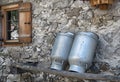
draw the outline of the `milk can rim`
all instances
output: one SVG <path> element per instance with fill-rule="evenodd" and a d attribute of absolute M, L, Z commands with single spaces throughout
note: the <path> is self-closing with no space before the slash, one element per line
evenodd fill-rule
<path fill-rule="evenodd" d="M 63 36 L 67 36 L 73 38 L 74 38 L 74 33 L 70 32 L 64 32 L 66 33 L 62 32 L 61 33 L 57 33 L 57 35 L 61 36 L 59 35 Z"/>
<path fill-rule="evenodd" d="M 98 41 L 99 37 L 96 33 L 92 32 L 88 32 L 90 31 L 86 32 L 79 32 L 75 34 L 78 35 L 85 35 L 91 37 L 96 40 Z"/>

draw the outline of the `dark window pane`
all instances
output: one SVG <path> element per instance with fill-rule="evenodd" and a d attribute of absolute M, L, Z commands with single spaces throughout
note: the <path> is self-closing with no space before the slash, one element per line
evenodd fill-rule
<path fill-rule="evenodd" d="M 18 39 L 18 11 L 16 10 L 12 10 L 14 11 L 7 11 L 7 22 L 6 20 L 7 24 L 7 31 L 6 36 L 7 34 L 7 40 L 14 40 Z"/>

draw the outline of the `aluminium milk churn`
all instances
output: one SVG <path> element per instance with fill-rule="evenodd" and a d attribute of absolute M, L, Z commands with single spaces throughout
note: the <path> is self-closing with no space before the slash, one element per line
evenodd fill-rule
<path fill-rule="evenodd" d="M 59 70 L 63 70 L 65 68 L 65 64 L 68 62 L 68 58 L 72 45 L 74 37 L 74 34 L 70 32 L 66 32 L 68 33 L 58 33 L 55 40 L 52 51 L 51 56 L 52 63 L 50 68 L 52 69 Z"/>
<path fill-rule="evenodd" d="M 87 69 L 91 66 L 95 50 L 96 50 L 97 43 L 98 41 L 98 37 L 95 33 L 89 32 L 78 32 L 75 37 L 72 48 L 71 49 L 71 50 L 68 61 L 69 61 L 70 67 L 69 66 L 69 71 L 72 71 L 80 73 L 84 73 L 86 69 Z"/>

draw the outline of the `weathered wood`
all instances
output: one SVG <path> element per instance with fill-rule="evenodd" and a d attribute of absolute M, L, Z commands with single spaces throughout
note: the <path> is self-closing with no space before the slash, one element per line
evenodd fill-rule
<path fill-rule="evenodd" d="M 94 6 L 99 5 L 100 4 L 100 0 L 90 0 L 91 5 Z"/>
<path fill-rule="evenodd" d="M 2 14 L 0 10 L 0 46 L 2 46 L 2 41 L 1 40 L 2 39 Z M 0 9 L 1 10 L 1 9 Z"/>
<path fill-rule="evenodd" d="M 102 10 L 107 10 L 110 4 L 111 5 L 116 1 L 114 0 L 90 0 L 90 4 L 93 6 L 100 6 L 98 7 Z"/>
<path fill-rule="evenodd" d="M 110 5 L 104 4 L 100 5 L 99 4 L 99 8 L 102 10 L 107 10 L 109 6 Z"/>
<path fill-rule="evenodd" d="M 32 41 L 32 7 L 31 3 L 27 2 L 25 3 L 20 4 L 19 13 L 19 42 L 22 43 L 31 43 Z"/>
<path fill-rule="evenodd" d="M 90 79 L 99 80 L 107 80 L 120 82 L 120 77 L 118 76 L 107 75 L 99 74 L 95 74 L 85 73 L 81 74 L 83 73 L 79 73 L 64 71 L 59 71 L 53 70 L 46 68 L 43 66 L 39 67 L 29 66 L 18 64 L 12 64 L 13 67 L 16 67 L 30 72 L 35 73 L 44 72 L 52 74 L 59 75 L 67 77 L 75 78 L 80 79 L 85 79 L 92 80 Z"/>
<path fill-rule="evenodd" d="M 114 0 L 101 0 L 101 4 L 113 4 Z"/>

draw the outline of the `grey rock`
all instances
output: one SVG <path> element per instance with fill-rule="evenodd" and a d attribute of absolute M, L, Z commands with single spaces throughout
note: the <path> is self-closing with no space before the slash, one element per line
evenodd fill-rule
<path fill-rule="evenodd" d="M 70 17 L 77 16 L 78 17 L 80 13 L 79 13 L 81 9 L 79 8 L 74 8 L 66 12 L 67 16 Z"/>
<path fill-rule="evenodd" d="M 0 59 L 0 65 L 3 64 L 4 60 L 1 56 Z"/>
<path fill-rule="evenodd" d="M 47 67 L 51 66 L 50 65 L 51 61 L 50 57 L 51 51 L 55 37 L 58 32 L 76 32 L 74 33 L 81 31 L 90 31 L 94 32 L 98 34 L 100 38 L 99 39 L 98 46 L 96 51 L 96 55 L 94 59 L 95 63 L 96 62 L 92 69 L 97 69 L 89 72 L 95 73 L 94 72 L 98 73 L 101 72 L 101 74 L 114 74 L 119 75 L 119 71 L 118 71 L 120 64 L 120 21 L 119 8 L 120 4 L 119 2 L 113 5 L 110 9 L 105 11 L 101 10 L 100 10 L 96 7 L 91 7 L 89 3 L 89 1 L 75 0 L 23 0 L 23 2 L 31 2 L 32 4 L 32 25 L 33 29 L 32 30 L 33 41 L 30 45 L 32 46 L 20 47 L 2 47 L 0 50 L 0 64 L 2 64 L 0 67 L 7 67 L 1 70 L 0 71 L 1 74 L 3 70 L 6 74 L 10 71 L 9 67 L 11 64 L 11 62 L 30 61 L 39 61 L 39 64 L 43 63 Z M 103 81 L 96 81 L 82 80 L 78 81 L 77 79 L 73 79 L 62 77 L 56 75 L 46 74 L 41 73 L 36 75 L 33 74 L 28 76 L 28 78 L 34 76 L 36 82 L 38 81 L 45 82 L 105 82 Z M 14 2 L 20 0 L 0 0 L 0 4 L 5 3 Z M 23 78 L 23 82 L 24 82 L 25 78 L 24 77 L 20 77 Z M 31 82 L 29 81 L 31 80 L 27 80 L 27 82 Z M 110 71 L 114 70 L 112 73 Z M 15 35 L 17 35 L 16 32 Z M 32 82 L 34 82 L 34 81 L 30 81 Z M 14 38 L 14 33 L 13 36 Z"/>
<path fill-rule="evenodd" d="M 113 7 L 112 12 L 113 16 L 120 16 L 120 2 L 117 2 Z"/>
<path fill-rule="evenodd" d="M 73 2 L 73 0 L 54 0 L 53 3 L 53 7 L 56 8 L 62 8 L 69 7 Z"/>

